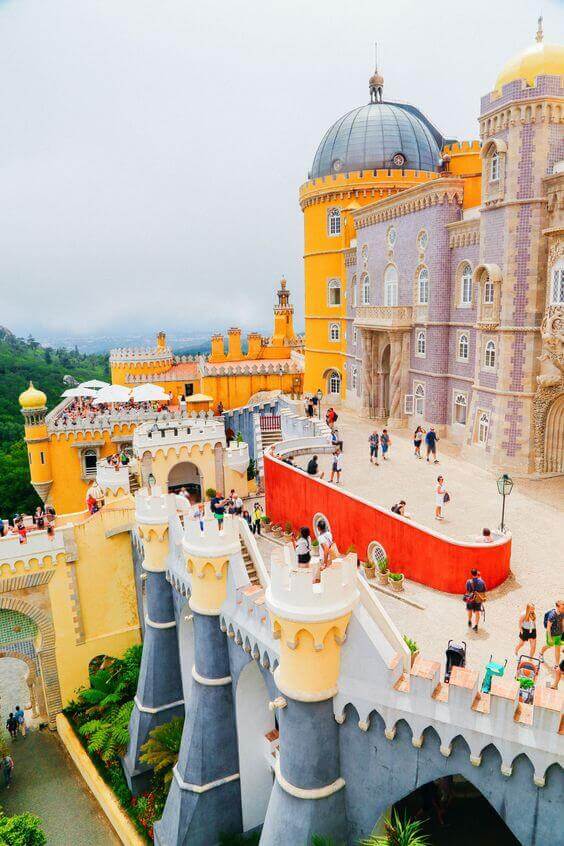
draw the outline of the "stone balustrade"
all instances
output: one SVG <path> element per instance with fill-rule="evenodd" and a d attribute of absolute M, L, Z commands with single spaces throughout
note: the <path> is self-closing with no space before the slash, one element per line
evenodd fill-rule
<path fill-rule="evenodd" d="M 50 413 L 46 419 L 49 434 L 53 434 L 73 432 L 112 431 L 114 427 L 125 425 L 138 425 L 147 421 L 156 421 L 161 423 L 186 420 L 190 419 L 191 414 L 186 412 L 180 412 L 144 410 L 138 407 L 126 407 L 105 412 L 93 409 L 85 416 L 73 420 L 69 417 L 65 420 L 65 410 L 72 400 L 59 405 L 56 410 L 56 414 Z"/>
<path fill-rule="evenodd" d="M 25 570 L 38 566 L 43 568 L 46 558 L 56 561 L 58 554 L 66 552 L 64 533 L 69 527 L 62 526 L 56 528 L 53 537 L 49 537 L 46 530 L 30 530 L 24 543 L 20 543 L 18 534 L 8 534 L 0 539 L 0 576 L 3 568 L 5 564 L 11 573 L 16 573 L 16 563 L 23 561 Z"/>
<path fill-rule="evenodd" d="M 241 474 L 247 471 L 249 463 L 249 448 L 246 442 L 237 443 L 232 442 L 226 451 L 226 466 Z"/>
<path fill-rule="evenodd" d="M 204 517 L 204 531 L 200 527 L 200 521 L 195 519 L 185 520 L 182 547 L 186 556 L 193 556 L 198 558 L 227 556 L 240 552 L 239 525 L 239 518 L 233 515 L 225 515 L 221 529 L 217 518 Z"/>
<path fill-rule="evenodd" d="M 409 306 L 358 306 L 355 312 L 354 326 L 361 329 L 384 330 L 396 329 L 403 330 L 407 330 L 411 328 L 413 324 L 413 308 Z"/>

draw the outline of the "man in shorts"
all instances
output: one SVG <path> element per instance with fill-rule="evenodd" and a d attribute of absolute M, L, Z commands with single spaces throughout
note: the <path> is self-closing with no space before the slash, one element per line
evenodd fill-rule
<path fill-rule="evenodd" d="M 339 484 L 343 465 L 343 459 L 341 450 L 337 449 L 333 455 L 333 459 L 330 480 L 332 484 L 336 476 L 335 484 Z"/>
<path fill-rule="evenodd" d="M 471 578 L 466 581 L 466 588 L 465 599 L 468 616 L 468 627 L 472 627 L 473 631 L 477 632 L 480 613 L 483 609 L 483 602 L 487 589 L 485 583 L 477 569 L 471 569 Z"/>
<path fill-rule="evenodd" d="M 544 662 L 544 654 L 549 648 L 554 648 L 555 652 L 555 668 L 560 664 L 560 651 L 562 643 L 564 612 L 564 600 L 560 600 L 555 603 L 555 607 L 545 614 L 544 623 L 546 630 L 546 644 L 541 648 L 539 656 L 540 660 Z"/>
<path fill-rule="evenodd" d="M 369 435 L 370 461 L 378 466 L 379 433 L 375 430 Z"/>
<path fill-rule="evenodd" d="M 439 439 L 435 431 L 434 427 L 430 427 L 429 431 L 425 434 L 426 452 L 426 459 L 428 463 L 430 461 L 430 457 L 432 454 L 434 464 L 438 464 L 436 443 Z"/>

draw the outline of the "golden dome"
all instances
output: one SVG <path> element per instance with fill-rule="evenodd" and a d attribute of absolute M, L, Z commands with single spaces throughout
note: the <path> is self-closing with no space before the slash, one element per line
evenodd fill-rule
<path fill-rule="evenodd" d="M 537 75 L 564 75 L 564 45 L 547 44 L 543 41 L 542 20 L 541 17 L 535 43 L 508 61 L 497 78 L 495 90 L 501 92 L 502 86 L 519 79 L 524 79 L 529 85 L 533 86 Z"/>
<path fill-rule="evenodd" d="M 27 409 L 33 409 L 46 407 L 47 398 L 45 393 L 35 388 L 32 381 L 30 381 L 28 389 L 21 393 L 19 397 L 19 403 L 22 408 Z"/>

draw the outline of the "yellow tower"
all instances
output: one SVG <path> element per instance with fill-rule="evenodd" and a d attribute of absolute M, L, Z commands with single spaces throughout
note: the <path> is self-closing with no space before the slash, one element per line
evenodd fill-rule
<path fill-rule="evenodd" d="M 46 409 L 47 398 L 44 392 L 36 389 L 30 380 L 29 387 L 19 397 L 19 402 L 24 419 L 25 437 L 28 449 L 28 455 L 32 485 L 42 500 L 47 501 L 53 481 L 50 450 L 50 444 L 46 421 L 47 407 Z"/>
<path fill-rule="evenodd" d="M 182 545 L 187 568 L 191 576 L 191 596 L 189 602 L 191 610 L 205 616 L 217 616 L 227 594 L 227 574 L 230 556 L 240 551 L 240 544 L 237 524 L 234 518 L 227 516 L 223 522 L 223 526 L 220 531 L 217 519 L 205 518 L 203 533 L 200 528 L 199 522 L 194 520 L 186 521 Z"/>
<path fill-rule="evenodd" d="M 356 246 L 356 234 L 350 213 L 389 195 L 437 177 L 442 167 L 441 149 L 445 142 L 443 136 L 416 107 L 383 99 L 384 80 L 377 70 L 369 81 L 370 102 L 341 116 L 327 131 L 318 148 L 308 180 L 300 189 L 300 205 L 304 214 L 305 310 L 306 341 L 305 346 L 305 391 L 313 393 L 321 389 L 333 403 L 345 398 L 346 393 L 347 313 L 354 304 L 347 276 L 347 251 Z M 358 304 L 372 305 L 360 301 L 362 287 L 358 284 Z"/>
<path fill-rule="evenodd" d="M 287 282 L 285 278 L 281 278 L 280 287 L 277 292 L 278 303 L 274 308 L 274 330 L 272 340 L 273 346 L 283 346 L 295 341 L 295 334 L 293 322 L 294 309 L 290 302 L 290 293 L 287 288 Z"/>

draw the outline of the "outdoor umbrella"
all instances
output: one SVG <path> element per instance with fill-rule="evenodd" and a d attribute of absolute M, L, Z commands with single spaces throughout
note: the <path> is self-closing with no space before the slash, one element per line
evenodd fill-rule
<path fill-rule="evenodd" d="M 161 386 L 148 383 L 146 384 L 139 385 L 133 388 L 132 397 L 135 402 L 156 401 L 169 401 L 169 396 Z"/>
<path fill-rule="evenodd" d="M 129 388 L 119 385 L 110 385 L 103 388 L 98 391 L 96 397 L 93 401 L 93 405 L 97 405 L 105 403 L 111 404 L 114 403 L 125 403 L 129 401 L 131 392 Z"/>
<path fill-rule="evenodd" d="M 78 387 L 81 388 L 99 389 L 109 387 L 109 383 L 97 379 L 93 379 L 88 381 L 80 383 Z"/>
<path fill-rule="evenodd" d="M 67 398 L 83 398 L 88 397 L 92 398 L 97 396 L 97 391 L 90 388 L 81 386 L 79 385 L 78 387 L 66 389 L 61 396 Z"/>

